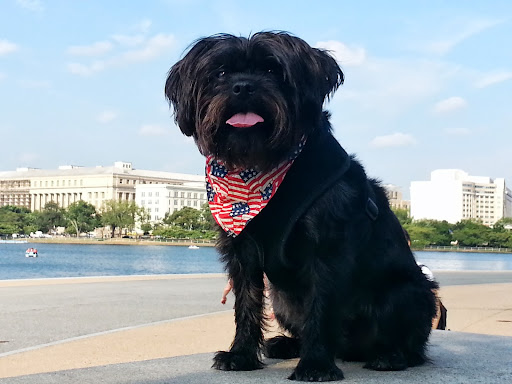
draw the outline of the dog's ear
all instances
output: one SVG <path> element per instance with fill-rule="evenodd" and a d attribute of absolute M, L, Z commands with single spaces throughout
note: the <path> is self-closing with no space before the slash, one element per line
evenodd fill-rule
<path fill-rule="evenodd" d="M 253 40 L 260 41 L 269 48 L 269 52 L 275 57 L 283 69 L 285 79 L 297 92 L 297 94 L 301 96 L 303 104 L 312 104 L 321 107 L 326 98 L 330 97 L 344 81 L 344 76 L 342 71 L 335 59 L 326 51 L 321 49 L 311 47 L 308 43 L 301 39 L 286 32 L 261 32 L 254 35 Z"/>
<path fill-rule="evenodd" d="M 199 77 L 198 74 L 197 65 L 204 52 L 211 48 L 213 41 L 209 38 L 205 38 L 196 41 L 185 56 L 170 69 L 165 85 L 165 94 L 168 101 L 174 112 L 174 117 L 177 124 L 183 133 L 188 136 L 193 136 L 196 131 L 196 101 Z"/>
<path fill-rule="evenodd" d="M 336 60 L 327 51 L 317 48 L 312 48 L 314 53 L 313 57 L 316 62 L 317 67 L 316 74 L 318 77 L 317 79 L 323 99 L 329 99 L 344 81 L 344 75 Z"/>
<path fill-rule="evenodd" d="M 165 94 L 168 101 L 174 112 L 174 117 L 175 121 L 183 133 L 188 136 L 192 136 L 195 131 L 195 109 L 193 103 L 191 103 L 191 80 L 188 72 L 187 65 L 188 59 L 185 57 L 174 65 L 170 70 L 165 85 Z"/>

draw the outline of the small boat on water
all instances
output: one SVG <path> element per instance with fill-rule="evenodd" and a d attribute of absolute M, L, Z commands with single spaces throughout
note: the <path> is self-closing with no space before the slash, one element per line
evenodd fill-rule
<path fill-rule="evenodd" d="M 190 249 L 195 249 L 193 250 L 198 249 L 200 248 L 196 245 L 191 245 L 187 248 Z"/>
<path fill-rule="evenodd" d="M 26 251 L 25 256 L 28 257 L 38 257 L 38 253 L 37 249 L 33 248 L 28 248 Z"/>

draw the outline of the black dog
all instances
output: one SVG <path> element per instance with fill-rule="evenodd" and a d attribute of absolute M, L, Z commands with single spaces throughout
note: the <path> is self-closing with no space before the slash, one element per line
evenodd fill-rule
<path fill-rule="evenodd" d="M 390 209 L 385 193 L 377 181 L 368 179 L 362 166 L 345 152 L 332 135 L 328 114 L 322 110 L 324 101 L 343 83 L 343 74 L 336 62 L 327 52 L 311 47 L 301 39 L 282 32 L 261 32 L 245 38 L 228 35 L 215 35 L 197 41 L 183 58 L 170 70 L 165 87 L 166 96 L 174 109 L 176 121 L 184 134 L 193 137 L 201 153 L 208 157 L 212 178 L 220 182 L 219 186 L 207 185 L 212 212 L 222 227 L 218 247 L 232 281 L 236 298 L 235 307 L 236 334 L 229 352 L 217 352 L 212 366 L 221 370 L 252 370 L 261 368 L 260 351 L 272 358 L 301 358 L 290 379 L 306 381 L 326 381 L 343 379 L 343 373 L 335 364 L 335 357 L 366 362 L 365 367 L 376 370 L 402 370 L 425 362 L 425 350 L 436 308 L 432 289 L 438 285 L 427 280 L 416 264 L 397 219 Z M 264 207 L 231 198 L 227 190 L 237 188 L 221 184 L 229 175 L 238 173 L 244 182 L 256 175 L 270 175 L 271 182 L 261 191 Z M 291 334 L 264 341 L 262 330 L 264 326 L 263 305 L 264 273 L 268 275 L 276 320 Z M 220 196 L 234 201 L 231 211 L 222 213 L 223 203 L 216 200 Z M 274 173 L 284 167 L 288 166 L 283 180 Z M 236 220 L 245 215 L 241 223 Z"/>

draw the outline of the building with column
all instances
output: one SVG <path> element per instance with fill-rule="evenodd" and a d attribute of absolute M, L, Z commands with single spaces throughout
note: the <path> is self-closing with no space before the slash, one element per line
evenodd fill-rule
<path fill-rule="evenodd" d="M 82 200 L 94 205 L 97 209 L 101 209 L 105 201 L 114 199 L 130 201 L 135 201 L 136 186 L 142 184 L 166 184 L 178 186 L 188 183 L 201 183 L 204 190 L 204 176 L 166 172 L 134 169 L 131 163 L 125 162 L 117 162 L 112 166 L 85 167 L 68 165 L 52 170 L 47 170 L 31 168 L 19 168 L 15 171 L 0 172 L 0 206 L 13 205 L 29 208 L 33 211 L 42 210 L 48 202 L 54 202 L 64 208 L 77 201 Z"/>
<path fill-rule="evenodd" d="M 411 182 L 410 194 L 411 198 L 411 217 L 415 220 L 425 219 L 444 220 L 454 223 L 467 219 L 478 219 L 485 225 L 491 226 L 503 217 L 512 217 L 512 192 L 506 185 L 505 180 L 501 178 L 493 179 L 489 177 L 471 176 L 462 170 L 454 169 L 441 169 L 431 172 L 431 181 L 415 181 Z"/>

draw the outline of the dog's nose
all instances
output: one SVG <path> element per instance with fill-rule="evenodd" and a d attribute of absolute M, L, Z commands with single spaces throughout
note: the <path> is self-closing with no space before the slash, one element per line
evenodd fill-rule
<path fill-rule="evenodd" d="M 254 93 L 255 92 L 255 88 L 253 84 L 251 82 L 247 81 L 239 81 L 233 85 L 232 91 L 234 95 L 238 96 L 243 95 L 250 95 Z"/>

